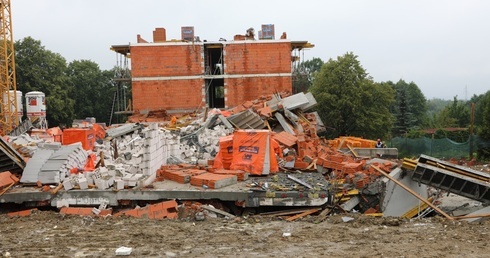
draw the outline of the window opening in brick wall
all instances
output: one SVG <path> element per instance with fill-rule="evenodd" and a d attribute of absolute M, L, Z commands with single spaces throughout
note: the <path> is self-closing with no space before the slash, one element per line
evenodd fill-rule
<path fill-rule="evenodd" d="M 205 74 L 208 75 L 220 75 L 224 74 L 224 65 L 222 56 L 223 54 L 223 45 L 221 44 L 206 44 L 205 47 L 204 55 L 205 61 Z"/>
<path fill-rule="evenodd" d="M 210 108 L 225 108 L 224 79 L 220 79 L 216 78 L 213 79 L 207 79 L 206 82 L 206 97 L 207 103 Z"/>

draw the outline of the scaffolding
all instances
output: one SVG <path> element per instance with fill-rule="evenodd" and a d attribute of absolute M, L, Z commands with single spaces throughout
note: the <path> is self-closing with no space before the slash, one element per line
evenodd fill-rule
<path fill-rule="evenodd" d="M 115 115 L 129 115 L 133 114 L 133 111 L 130 98 L 128 98 L 129 91 L 131 90 L 131 74 L 129 66 L 129 59 L 130 49 L 129 45 L 119 45 L 117 46 L 112 46 L 111 49 L 116 52 L 116 65 L 114 79 L 116 89 L 114 93 L 113 100 L 109 122 L 110 126 L 113 122 L 114 117 L 115 119 L 118 124 L 121 116 L 113 117 Z"/>

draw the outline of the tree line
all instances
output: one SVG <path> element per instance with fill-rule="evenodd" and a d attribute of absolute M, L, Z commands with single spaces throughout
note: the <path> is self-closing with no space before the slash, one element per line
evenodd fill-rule
<path fill-rule="evenodd" d="M 324 62 L 319 58 L 315 58 L 302 62 L 293 68 L 293 89 L 294 93 L 310 91 L 318 102 L 316 110 L 326 125 L 325 138 L 335 138 L 341 136 L 357 136 L 372 139 L 381 138 L 385 139 L 398 136 L 409 137 L 420 137 L 426 134 L 427 129 L 437 129 L 430 137 L 450 137 L 454 140 L 461 142 L 467 141 L 470 133 L 470 128 L 472 124 L 475 132 L 482 140 L 490 141 L 490 91 L 480 95 L 475 95 L 468 101 L 458 100 L 456 95 L 453 100 L 436 99 L 427 100 L 415 82 L 407 82 L 402 79 L 396 82 L 376 82 L 361 65 L 356 54 L 350 52 Z M 490 158 L 490 145 L 478 150 L 479 158 L 486 159 Z M 451 130 L 444 130 L 445 128 L 462 129 L 455 133 Z"/>
<path fill-rule="evenodd" d="M 88 60 L 77 60 L 67 63 L 66 59 L 59 54 L 46 49 L 41 42 L 30 37 L 14 42 L 16 71 L 16 88 L 24 94 L 33 91 L 40 91 L 44 93 L 46 98 L 47 119 L 49 127 L 58 126 L 71 126 L 74 119 L 84 119 L 88 117 L 95 117 L 97 122 L 109 122 L 113 96 L 116 90 L 114 76 L 115 68 L 111 70 L 101 70 L 96 62 Z"/>

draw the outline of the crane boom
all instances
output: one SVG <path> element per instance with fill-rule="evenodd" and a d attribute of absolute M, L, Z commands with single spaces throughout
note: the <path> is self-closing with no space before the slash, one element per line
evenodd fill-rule
<path fill-rule="evenodd" d="M 0 108 L 0 129 L 5 133 L 9 132 L 19 124 L 19 118 L 17 112 L 16 80 L 15 73 L 15 57 L 14 42 L 12 30 L 11 9 L 10 0 L 0 0 L 1 9 L 0 12 L 0 85 L 0 97 L 1 103 Z M 9 93 L 13 90 L 13 94 Z"/>

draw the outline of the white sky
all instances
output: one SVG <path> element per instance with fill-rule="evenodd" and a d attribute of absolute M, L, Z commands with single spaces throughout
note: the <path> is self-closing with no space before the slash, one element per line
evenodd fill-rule
<path fill-rule="evenodd" d="M 101 69 L 107 70 L 116 65 L 116 54 L 109 49 L 111 45 L 135 43 L 137 34 L 151 42 L 153 28 L 166 27 L 167 39 L 180 39 L 180 26 L 194 26 L 196 35 L 209 41 L 216 41 L 221 37 L 231 40 L 235 34 L 243 34 L 250 26 L 259 31 L 262 24 L 275 24 L 276 39 L 285 31 L 291 40 L 307 40 L 316 46 L 311 50 L 305 51 L 304 59 L 318 57 L 325 61 L 352 51 L 366 70 L 377 82 L 403 80 L 416 83 L 428 99 L 436 98 L 451 99 L 457 95 L 459 99 L 468 99 L 475 94 L 482 94 L 490 89 L 490 1 L 480 0 L 420 0 L 404 1 L 382 0 L 342 0 L 282 1 L 182 0 L 176 1 L 150 0 L 11 0 L 14 39 L 18 40 L 28 36 L 40 41 L 49 50 L 62 55 L 68 61 L 87 59 L 98 63 Z"/>

